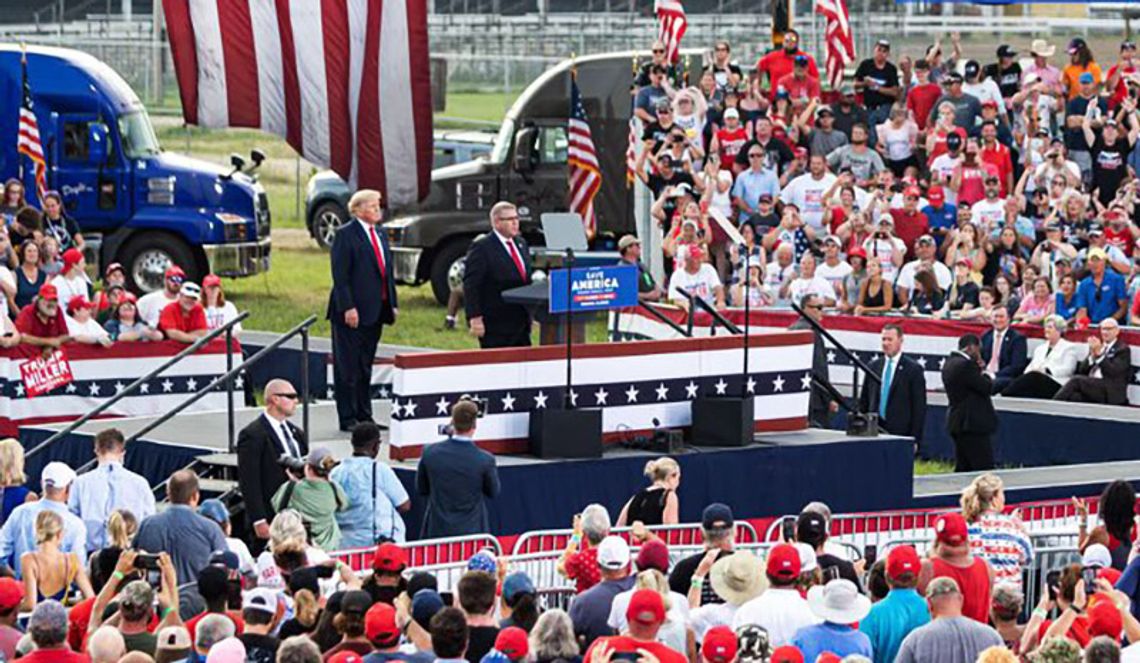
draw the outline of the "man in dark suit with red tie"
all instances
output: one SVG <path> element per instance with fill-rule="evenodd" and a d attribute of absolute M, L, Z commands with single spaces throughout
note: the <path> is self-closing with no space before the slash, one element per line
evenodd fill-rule
<path fill-rule="evenodd" d="M 378 226 L 382 219 L 381 194 L 374 190 L 359 190 L 349 200 L 349 211 L 353 218 L 337 231 L 330 254 L 333 283 L 326 317 L 331 321 L 334 365 L 334 393 L 341 431 L 349 431 L 357 422 L 372 421 L 371 396 L 371 374 L 374 357 L 384 324 L 394 324 L 398 311 L 396 287 L 391 272 L 391 254 L 385 234 Z"/>
<path fill-rule="evenodd" d="M 482 348 L 521 347 L 530 346 L 531 319 L 529 311 L 522 305 L 506 303 L 502 298 L 503 291 L 531 283 L 531 265 L 528 246 L 519 235 L 519 218 L 516 206 L 508 202 L 498 202 L 490 209 L 492 231 L 476 239 L 470 247 L 465 260 L 464 289 L 466 314 L 472 334 L 478 337 Z"/>

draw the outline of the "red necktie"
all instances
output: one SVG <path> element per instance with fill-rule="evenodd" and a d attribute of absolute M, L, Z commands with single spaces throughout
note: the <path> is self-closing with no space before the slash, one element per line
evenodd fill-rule
<path fill-rule="evenodd" d="M 512 239 L 508 239 L 506 242 L 511 257 L 521 277 L 525 282 L 527 280 L 526 269 Z"/>
<path fill-rule="evenodd" d="M 382 283 L 381 293 L 383 301 L 388 299 L 386 279 L 386 266 L 383 257 L 383 253 L 374 226 L 370 226 L 370 235 L 372 247 L 374 251 L 381 277 Z"/>

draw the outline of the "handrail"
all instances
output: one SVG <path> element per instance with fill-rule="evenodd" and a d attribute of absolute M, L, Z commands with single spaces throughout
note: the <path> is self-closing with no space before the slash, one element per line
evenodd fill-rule
<path fill-rule="evenodd" d="M 732 334 L 741 334 L 742 330 L 731 322 L 726 318 L 703 298 L 695 296 L 687 291 L 679 290 L 688 300 L 690 304 L 690 320 L 694 306 L 701 308 L 711 316 L 715 322 L 721 325 Z M 715 324 L 713 327 L 715 331 Z"/>
<path fill-rule="evenodd" d="M 260 360 L 270 352 L 275 350 L 297 334 L 307 335 L 307 329 L 317 321 L 316 315 L 309 317 L 261 349 L 237 366 L 216 378 L 178 405 L 134 433 L 126 441 L 128 445 L 164 423 L 203 397 L 218 386 L 230 380 L 244 369 Z M 307 361 L 303 361 L 302 390 L 301 396 L 306 437 L 308 434 L 308 396 Z M 229 439 L 229 450 L 233 451 L 233 439 Z"/>
<path fill-rule="evenodd" d="M 819 322 L 807 315 L 800 306 L 793 302 L 790 302 L 791 309 L 798 314 L 802 320 L 805 320 L 815 331 L 819 333 L 851 361 L 853 365 L 863 370 L 869 378 L 877 382 L 881 381 L 880 376 L 870 369 L 870 367 L 831 335 Z"/>
<path fill-rule="evenodd" d="M 645 301 L 639 301 L 638 306 L 642 308 L 658 319 L 666 324 L 683 337 L 691 337 L 691 330 L 687 331 L 655 308 L 651 306 Z"/>
<path fill-rule="evenodd" d="M 243 311 L 232 320 L 203 336 L 157 367 L 125 387 L 116 394 L 54 434 L 25 454 L 25 461 L 35 456 L 51 444 L 71 433 L 92 419 L 101 414 L 137 389 L 144 383 L 152 379 L 219 336 L 227 332 L 250 315 L 249 311 Z M 233 350 L 227 343 L 227 356 Z"/>

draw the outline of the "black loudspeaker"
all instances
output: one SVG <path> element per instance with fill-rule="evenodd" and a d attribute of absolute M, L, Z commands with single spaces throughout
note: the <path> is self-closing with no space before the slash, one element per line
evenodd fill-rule
<path fill-rule="evenodd" d="M 530 412 L 529 429 L 530 453 L 539 458 L 602 458 L 602 414 L 600 409 L 543 409 Z"/>
<path fill-rule="evenodd" d="M 695 399 L 692 404 L 692 445 L 697 446 L 728 447 L 741 447 L 752 443 L 754 438 L 754 397 L 711 397 Z"/>

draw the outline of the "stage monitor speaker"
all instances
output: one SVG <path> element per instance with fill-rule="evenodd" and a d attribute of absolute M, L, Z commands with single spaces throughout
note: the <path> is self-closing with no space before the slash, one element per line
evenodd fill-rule
<path fill-rule="evenodd" d="M 742 447 L 752 443 L 754 438 L 754 397 L 711 397 L 695 399 L 692 404 L 692 445 L 697 446 L 728 447 Z"/>
<path fill-rule="evenodd" d="M 529 426 L 530 453 L 539 458 L 600 458 L 602 454 L 602 415 L 600 409 L 544 409 L 531 412 Z"/>
<path fill-rule="evenodd" d="M 879 433 L 878 417 L 877 413 L 852 413 L 848 415 L 846 435 L 856 437 L 876 437 Z"/>

